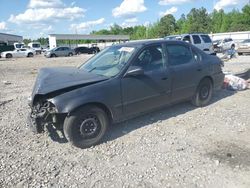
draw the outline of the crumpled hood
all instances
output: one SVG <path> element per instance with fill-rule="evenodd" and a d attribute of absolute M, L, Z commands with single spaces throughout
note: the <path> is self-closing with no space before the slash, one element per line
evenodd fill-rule
<path fill-rule="evenodd" d="M 68 90 L 72 88 L 71 90 L 78 86 L 82 86 L 87 85 L 106 80 L 109 78 L 104 76 L 94 74 L 81 69 L 68 67 L 61 67 L 59 68 L 43 68 L 39 71 L 33 90 L 32 94 L 32 98 L 37 94 L 42 94 L 42 95 L 50 93 L 55 91 L 62 90 Z"/>

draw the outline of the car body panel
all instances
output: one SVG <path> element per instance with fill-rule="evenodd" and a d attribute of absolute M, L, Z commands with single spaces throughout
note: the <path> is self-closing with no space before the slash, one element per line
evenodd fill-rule
<path fill-rule="evenodd" d="M 137 49 L 131 57 L 120 73 L 115 76 L 110 78 L 90 73 L 78 68 L 49 68 L 41 69 L 36 81 L 32 95 L 31 107 L 41 100 L 47 100 L 55 105 L 58 114 L 69 114 L 73 111 L 81 106 L 88 104 L 95 104 L 105 106 L 110 113 L 114 122 L 120 121 L 168 104 L 184 99 L 188 99 L 193 96 L 200 81 L 204 78 L 209 77 L 217 88 L 224 81 L 224 75 L 221 70 L 221 62 L 218 57 L 209 55 L 197 48 L 187 43 L 180 41 L 174 41 L 161 40 L 154 41 L 120 44 L 120 46 L 136 46 Z M 163 48 L 165 67 L 160 70 L 146 72 L 142 75 L 134 76 L 125 76 L 129 69 L 135 61 L 138 54 L 145 48 L 154 45 L 161 45 Z M 190 49 L 192 55 L 194 50 L 199 56 L 199 60 L 193 58 L 191 63 L 177 67 L 171 67 L 168 60 L 168 52 L 165 47 L 172 44 L 182 45 Z"/>

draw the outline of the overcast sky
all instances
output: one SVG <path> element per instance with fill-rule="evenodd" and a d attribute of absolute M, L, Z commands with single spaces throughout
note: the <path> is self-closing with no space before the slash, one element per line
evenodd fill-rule
<path fill-rule="evenodd" d="M 166 14 L 173 14 L 178 19 L 182 13 L 186 14 L 193 8 L 205 7 L 211 13 L 215 7 L 216 10 L 223 9 L 227 12 L 234 8 L 241 9 L 249 0 L 1 0 L 0 13 L 0 32 L 16 34 L 29 38 L 47 37 L 48 33 L 70 33 L 87 34 L 93 30 L 106 29 L 114 23 L 116 23 L 124 27 L 142 24 L 146 25 L 154 22 L 162 16 Z"/>

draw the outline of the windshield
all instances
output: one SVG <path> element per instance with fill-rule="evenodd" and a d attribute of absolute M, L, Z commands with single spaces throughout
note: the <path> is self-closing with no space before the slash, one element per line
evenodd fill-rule
<path fill-rule="evenodd" d="M 83 69 L 89 72 L 93 72 L 93 73 L 109 77 L 112 77 L 117 75 L 127 63 L 132 54 L 134 53 L 135 49 L 134 47 L 129 47 L 114 46 L 107 48 L 102 51 L 98 54 L 92 58 L 80 67 L 80 69 Z"/>

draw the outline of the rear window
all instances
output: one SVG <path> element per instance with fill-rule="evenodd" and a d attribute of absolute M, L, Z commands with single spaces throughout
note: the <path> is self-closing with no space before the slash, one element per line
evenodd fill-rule
<path fill-rule="evenodd" d="M 211 43 L 212 42 L 209 36 L 207 35 L 201 35 L 202 40 L 206 43 Z"/>

